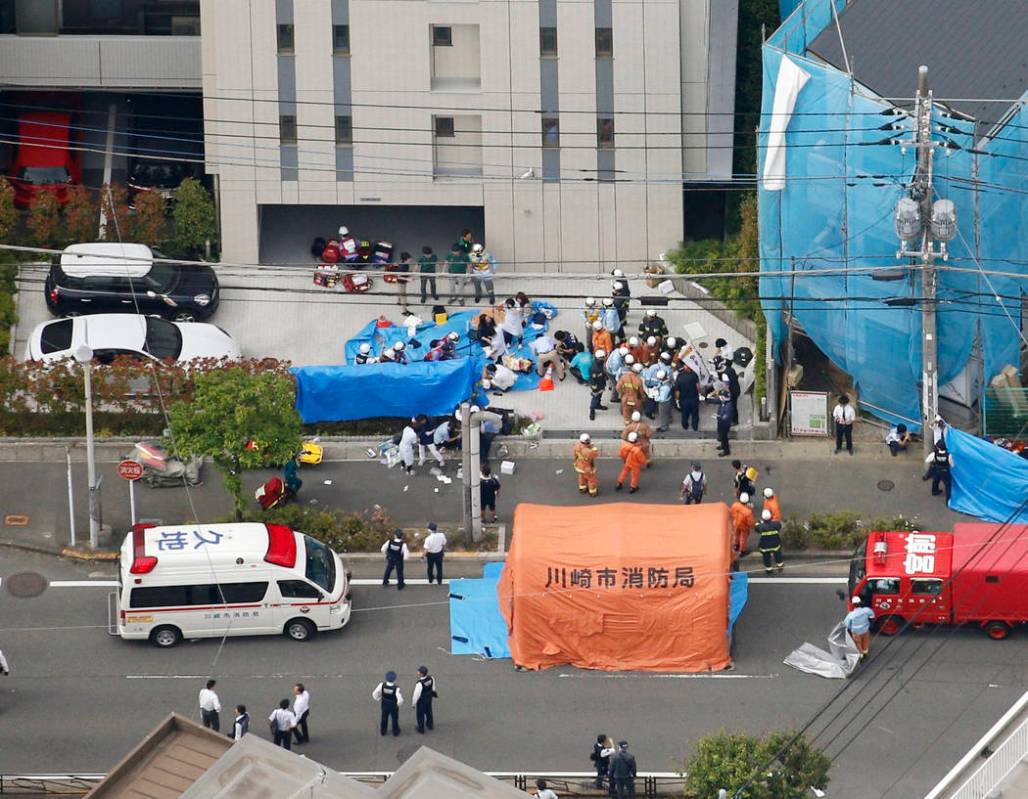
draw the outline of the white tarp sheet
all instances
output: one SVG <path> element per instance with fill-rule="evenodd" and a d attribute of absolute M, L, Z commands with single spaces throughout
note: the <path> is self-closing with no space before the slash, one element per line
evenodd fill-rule
<path fill-rule="evenodd" d="M 769 191 L 782 191 L 786 185 L 786 134 L 799 92 L 812 76 L 783 55 L 776 82 L 772 113 L 769 127 L 763 175 L 763 188 Z"/>
<path fill-rule="evenodd" d="M 854 672 L 860 660 L 860 655 L 850 635 L 845 629 L 844 625 L 841 621 L 833 629 L 827 639 L 829 648 L 827 652 L 809 643 L 805 643 L 788 655 L 783 662 L 801 671 L 832 679 L 844 679 Z"/>

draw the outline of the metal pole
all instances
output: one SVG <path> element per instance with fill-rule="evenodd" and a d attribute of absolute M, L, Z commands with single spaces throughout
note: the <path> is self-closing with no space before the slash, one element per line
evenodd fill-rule
<path fill-rule="evenodd" d="M 470 484 L 470 517 L 472 542 L 478 543 L 483 537 L 481 513 L 481 494 L 480 490 L 481 476 L 480 444 L 481 428 L 481 421 L 477 416 L 472 422 L 470 433 L 470 445 L 469 449 L 471 477 Z"/>
<path fill-rule="evenodd" d="M 112 179 L 114 140 L 117 117 L 117 106 L 114 102 L 109 105 L 104 158 L 104 165 L 102 185 L 109 187 Z M 112 201 L 109 191 L 101 196 L 100 211 L 99 237 L 102 241 L 108 239 L 106 228 L 109 220 L 106 211 L 107 203 Z"/>
<path fill-rule="evenodd" d="M 87 471 L 89 491 L 89 516 L 90 546 L 95 549 L 99 547 L 99 536 L 100 532 L 98 487 L 96 480 L 96 472 L 92 407 L 91 364 L 87 362 L 83 364 L 84 371 L 85 393 L 86 440 L 87 450 Z"/>
<path fill-rule="evenodd" d="M 463 489 L 462 498 L 462 510 L 463 528 L 466 534 L 470 534 L 472 530 L 471 517 L 471 498 L 472 494 L 471 487 L 471 420 L 470 403 L 464 402 L 460 405 L 462 425 L 461 430 L 462 464 Z"/>
<path fill-rule="evenodd" d="M 66 446 L 67 474 L 68 506 L 69 514 L 70 545 L 74 547 L 76 543 L 75 511 L 74 506 L 73 487 L 72 463 L 70 454 L 71 448 Z"/>
<path fill-rule="evenodd" d="M 918 153 L 916 185 L 920 194 L 919 198 L 924 229 L 921 248 L 922 282 L 922 360 L 923 364 L 922 385 L 922 435 L 925 456 L 932 451 L 935 442 L 930 432 L 938 408 L 936 302 L 937 275 L 934 265 L 934 251 L 930 223 L 932 208 L 932 159 L 931 118 L 932 102 L 928 86 L 928 67 L 920 66 L 918 72 L 917 115 L 917 133 Z"/>
<path fill-rule="evenodd" d="M 130 511 L 131 524 L 135 527 L 136 521 L 136 511 L 134 493 L 135 480 L 129 480 L 129 489 Z"/>

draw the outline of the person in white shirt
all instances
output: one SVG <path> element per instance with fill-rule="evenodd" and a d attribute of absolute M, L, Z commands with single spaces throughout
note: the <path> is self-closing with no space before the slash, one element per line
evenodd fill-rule
<path fill-rule="evenodd" d="M 558 795 L 552 790 L 548 788 L 545 780 L 541 779 L 536 779 L 536 785 L 537 791 L 536 795 L 537 799 L 558 799 Z"/>
<path fill-rule="evenodd" d="M 201 712 L 203 726 L 212 729 L 216 732 L 220 731 L 220 720 L 219 715 L 221 708 L 219 697 L 214 690 L 216 684 L 216 680 L 210 678 L 206 683 L 205 688 L 200 690 L 198 700 Z"/>
<path fill-rule="evenodd" d="M 403 533 L 400 529 L 396 529 L 392 538 L 383 544 L 381 551 L 386 557 L 387 563 L 382 582 L 383 586 L 388 586 L 390 578 L 394 569 L 396 570 L 398 591 L 405 587 L 404 576 L 404 562 L 409 556 L 409 550 L 405 542 Z"/>
<path fill-rule="evenodd" d="M 902 450 L 906 450 L 911 438 L 911 436 L 905 424 L 901 423 L 892 426 L 886 435 L 885 441 L 893 457 L 897 456 L 898 452 Z"/>
<path fill-rule="evenodd" d="M 853 455 L 852 430 L 855 419 L 855 410 L 846 394 L 840 396 L 837 404 L 833 410 L 833 419 L 835 423 L 835 453 L 840 453 L 844 439 L 849 453 Z"/>
<path fill-rule="evenodd" d="M 426 728 L 431 731 L 434 726 L 434 720 L 432 708 L 433 699 L 437 696 L 434 677 L 430 676 L 427 667 L 422 665 L 417 668 L 417 680 L 413 689 L 412 704 L 416 712 L 416 728 L 418 733 L 424 734 Z"/>
<path fill-rule="evenodd" d="M 10 673 L 9 665 L 3 653 L 0 649 L 0 674 L 7 677 Z"/>
<path fill-rule="evenodd" d="M 555 342 L 544 334 L 536 338 L 530 345 L 530 349 L 536 356 L 536 371 L 540 376 L 544 375 L 547 366 L 552 366 L 558 374 L 560 380 L 564 380 L 566 375 L 566 362 L 560 356 L 556 349 Z"/>
<path fill-rule="evenodd" d="M 485 366 L 483 370 L 483 386 L 486 390 L 493 389 L 499 392 L 504 392 L 513 387 L 517 379 L 517 374 L 502 363 L 490 363 Z"/>
<path fill-rule="evenodd" d="M 308 719 L 310 707 L 310 695 L 303 683 L 296 683 L 293 690 L 294 695 L 292 712 L 296 718 L 296 725 L 293 730 L 297 745 L 309 743 Z"/>
<path fill-rule="evenodd" d="M 239 740 L 248 732 L 250 717 L 246 709 L 245 705 L 236 705 L 236 717 L 233 726 L 233 732 L 232 736 L 233 740 Z"/>
<path fill-rule="evenodd" d="M 391 719 L 393 736 L 397 736 L 401 733 L 398 724 L 398 710 L 403 701 L 402 693 L 396 683 L 396 672 L 390 671 L 386 673 L 384 681 L 379 683 L 372 693 L 372 698 L 380 703 L 381 708 L 380 733 L 383 737 L 387 733 L 388 723 Z"/>
<path fill-rule="evenodd" d="M 399 443 L 399 452 L 403 466 L 408 475 L 414 474 L 415 452 L 415 447 L 419 445 L 419 437 L 417 432 L 412 425 L 414 421 L 412 418 L 411 422 L 403 427 Z"/>
<path fill-rule="evenodd" d="M 292 732 L 298 720 L 289 708 L 289 699 L 282 699 L 279 703 L 279 707 L 270 714 L 269 718 L 274 744 L 288 750 L 291 750 Z"/>
<path fill-rule="evenodd" d="M 446 535 L 439 531 L 435 522 L 430 522 L 427 526 L 429 533 L 424 540 L 423 553 L 427 562 L 427 577 L 430 585 L 433 581 L 434 574 L 439 585 L 443 583 L 443 561 L 447 540 Z"/>

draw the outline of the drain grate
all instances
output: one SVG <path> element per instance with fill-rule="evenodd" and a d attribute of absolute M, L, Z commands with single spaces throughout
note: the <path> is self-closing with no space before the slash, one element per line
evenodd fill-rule
<path fill-rule="evenodd" d="M 48 588 L 48 582 L 44 576 L 35 572 L 20 572 L 10 576 L 4 580 L 4 586 L 11 595 L 18 598 L 32 598 L 40 595 Z"/>
<path fill-rule="evenodd" d="M 891 491 L 895 488 L 895 484 L 892 480 L 884 479 L 877 482 L 877 487 L 880 491 L 887 492 Z"/>

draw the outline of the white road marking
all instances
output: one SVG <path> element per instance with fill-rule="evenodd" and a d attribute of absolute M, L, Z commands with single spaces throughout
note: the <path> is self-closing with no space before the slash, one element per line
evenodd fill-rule
<path fill-rule="evenodd" d="M 780 584 L 814 584 L 837 585 L 844 585 L 848 583 L 848 578 L 844 577 L 751 577 L 748 582 L 753 583 Z"/>
<path fill-rule="evenodd" d="M 676 673 L 658 674 L 632 673 L 627 674 L 619 673 L 590 674 L 584 673 L 559 673 L 558 678 L 593 679 L 632 679 L 636 678 L 651 679 L 774 679 L 779 677 L 778 673 L 752 675 L 748 674 L 714 673 L 680 674 Z"/>
<path fill-rule="evenodd" d="M 49 587 L 70 588 L 93 587 L 118 587 L 118 580 L 56 580 L 49 583 Z"/>

